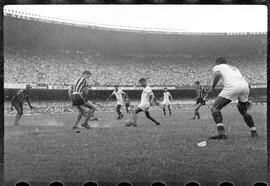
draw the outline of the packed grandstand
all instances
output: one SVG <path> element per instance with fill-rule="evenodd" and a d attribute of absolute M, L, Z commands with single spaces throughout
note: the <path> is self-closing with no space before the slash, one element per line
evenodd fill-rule
<path fill-rule="evenodd" d="M 158 86 L 166 86 L 170 85 L 180 87 L 191 86 L 195 80 L 201 80 L 203 84 L 209 84 L 212 74 L 213 62 L 217 56 L 223 56 L 227 58 L 229 63 L 237 66 L 251 84 L 266 84 L 266 33 L 246 33 L 234 35 L 232 34 L 185 34 L 160 32 L 152 33 L 144 32 L 108 29 L 103 29 L 96 27 L 84 27 L 73 24 L 65 24 L 62 22 L 46 21 L 39 19 L 29 19 L 13 16 L 7 13 L 4 19 L 5 47 L 4 57 L 5 61 L 5 83 L 44 83 L 60 85 L 64 85 L 72 84 L 74 80 L 79 76 L 84 69 L 89 69 L 93 73 L 92 84 L 98 86 L 111 86 L 118 83 L 122 86 L 132 86 L 137 83 L 138 79 L 142 77 L 148 77 L 151 85 Z"/>

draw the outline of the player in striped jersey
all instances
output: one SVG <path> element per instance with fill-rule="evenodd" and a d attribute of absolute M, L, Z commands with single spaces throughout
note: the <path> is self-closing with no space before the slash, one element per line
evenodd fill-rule
<path fill-rule="evenodd" d="M 14 125 L 19 125 L 19 123 L 18 123 L 23 114 L 23 103 L 25 99 L 31 109 L 33 109 L 33 106 L 30 104 L 29 99 L 29 95 L 31 91 L 32 88 L 31 85 L 26 85 L 26 88 L 24 90 L 22 89 L 17 92 L 15 96 L 13 96 L 11 104 L 11 109 L 12 111 L 14 106 L 17 112 L 15 119 Z"/>
<path fill-rule="evenodd" d="M 199 110 L 202 105 L 205 105 L 206 99 L 208 95 L 207 92 L 203 86 L 201 86 L 199 81 L 196 81 L 194 84 L 196 89 L 197 95 L 196 99 L 195 97 L 196 104 L 194 116 L 192 119 L 196 119 L 196 115 L 198 120 L 199 118 L 200 120 L 200 117 Z"/>
<path fill-rule="evenodd" d="M 93 115 L 96 110 L 96 106 L 91 102 L 87 100 L 86 96 L 88 93 L 88 85 L 87 81 L 90 77 L 91 76 L 91 72 L 86 70 L 86 71 L 83 72 L 82 76 L 78 79 L 77 79 L 73 88 L 73 92 L 71 94 L 71 100 L 73 104 L 73 105 L 77 107 L 81 114 L 84 113 L 85 113 L 85 109 L 82 108 L 85 107 L 89 109 L 86 113 L 85 116 L 85 120 L 82 124 L 82 126 L 88 129 L 92 128 L 88 125 L 89 118 L 93 116 Z M 72 127 L 75 128 L 77 128 L 77 126 Z"/>

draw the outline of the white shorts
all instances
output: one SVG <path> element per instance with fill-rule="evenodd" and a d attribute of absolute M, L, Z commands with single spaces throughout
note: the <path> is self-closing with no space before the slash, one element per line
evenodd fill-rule
<path fill-rule="evenodd" d="M 219 96 L 230 100 L 233 101 L 239 100 L 241 102 L 246 102 L 248 101 L 249 91 L 250 93 L 249 87 L 247 83 L 242 83 L 237 85 L 229 87 L 224 87 L 222 91 L 220 92 Z"/>
<path fill-rule="evenodd" d="M 138 108 L 142 109 L 144 111 L 149 111 L 150 107 L 150 103 L 140 103 L 138 106 Z"/>
<path fill-rule="evenodd" d="M 167 106 L 171 104 L 170 101 L 164 101 L 161 103 L 163 106 Z"/>

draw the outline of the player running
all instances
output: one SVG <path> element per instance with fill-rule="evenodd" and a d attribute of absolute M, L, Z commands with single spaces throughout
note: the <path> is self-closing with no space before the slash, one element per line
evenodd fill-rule
<path fill-rule="evenodd" d="M 151 88 L 147 85 L 146 80 L 147 79 L 143 78 L 139 80 L 139 82 L 143 88 L 143 90 L 141 96 L 141 101 L 139 105 L 137 107 L 133 113 L 133 119 L 132 123 L 129 124 L 131 125 L 125 125 L 128 126 L 137 126 L 137 114 L 143 111 L 145 112 L 146 117 L 152 121 L 157 125 L 160 125 L 160 123 L 154 119 L 154 118 L 150 116 L 150 111 L 149 113 L 150 106 L 154 103 L 159 106 L 160 105 L 156 100 Z"/>
<path fill-rule="evenodd" d="M 11 108 L 10 108 L 12 111 L 14 106 L 17 112 L 15 119 L 14 125 L 19 125 L 19 123 L 18 123 L 23 114 L 23 103 L 25 99 L 31 109 L 35 108 L 30 104 L 29 99 L 29 95 L 32 89 L 31 85 L 26 85 L 26 88 L 24 90 L 22 89 L 17 92 L 15 96 L 13 96 L 11 103 Z"/>
<path fill-rule="evenodd" d="M 250 90 L 249 85 L 238 69 L 238 68 L 227 64 L 225 57 L 218 57 L 216 60 L 214 68 L 213 67 L 214 77 L 212 87 L 209 91 L 210 93 L 214 89 L 219 81 L 223 84 L 223 88 L 211 107 L 211 111 L 217 127 L 218 134 L 210 137 L 209 139 L 226 139 L 227 135 L 224 128 L 222 115 L 221 113 L 221 109 L 232 101 L 238 100 L 237 108 L 240 113 L 243 117 L 248 127 L 250 128 L 252 137 L 257 137 L 256 127 L 255 127 L 253 119 L 251 115 L 246 112 L 248 111 L 252 106 L 248 99 L 249 94 Z"/>
<path fill-rule="evenodd" d="M 196 105 L 195 110 L 194 117 L 191 119 L 195 120 L 197 115 L 197 119 L 201 119 L 200 118 L 199 110 L 201 106 L 205 105 L 206 99 L 208 96 L 206 89 L 202 86 L 201 86 L 199 81 L 195 81 L 194 85 L 195 85 L 196 90 L 197 94 L 197 96 L 194 100 L 196 101 Z"/>
<path fill-rule="evenodd" d="M 165 86 L 163 96 L 161 99 L 163 99 L 163 103 L 162 101 L 164 115 L 166 115 L 166 106 L 167 106 L 169 111 L 169 115 L 171 115 L 171 111 L 170 107 L 172 99 L 172 97 L 170 93 L 167 89 Z"/>
<path fill-rule="evenodd" d="M 125 106 L 127 114 L 131 113 L 130 112 L 129 109 L 131 101 L 129 97 L 128 98 L 128 94 L 126 94 L 125 97 Z"/>
<path fill-rule="evenodd" d="M 81 119 L 81 114 L 82 116 L 84 112 L 85 114 L 85 121 L 83 122 L 81 126 L 86 128 L 87 129 L 91 129 L 91 128 L 88 124 L 89 119 L 93 116 L 95 111 L 96 111 L 96 107 L 92 102 L 88 101 L 85 94 L 84 95 L 84 91 L 88 90 L 88 85 L 87 81 L 90 77 L 92 75 L 91 72 L 86 70 L 86 71 L 83 72 L 82 76 L 78 79 L 76 81 L 71 94 L 71 100 L 73 104 L 73 105 L 77 107 L 80 113 L 80 117 L 78 114 L 77 120 L 73 128 L 74 129 L 78 128 L 76 123 Z M 85 107 L 89 109 L 89 110 L 85 112 L 84 106 Z"/>
<path fill-rule="evenodd" d="M 115 96 L 117 101 L 117 104 L 116 111 L 118 115 L 117 119 L 119 119 L 123 118 L 124 115 L 122 114 L 121 109 L 122 105 L 124 105 L 124 101 L 123 99 L 126 94 L 126 93 L 121 90 L 118 85 L 115 85 L 115 90 L 113 92 L 106 100 L 108 100 L 113 96 Z"/>

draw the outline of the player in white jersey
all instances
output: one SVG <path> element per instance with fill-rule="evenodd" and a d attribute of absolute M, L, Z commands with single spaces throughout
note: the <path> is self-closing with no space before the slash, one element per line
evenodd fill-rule
<path fill-rule="evenodd" d="M 172 99 L 172 97 L 170 93 L 165 86 L 163 96 L 161 99 L 163 99 L 163 102 L 162 103 L 164 115 L 166 115 L 166 106 L 168 107 L 169 113 L 171 116 L 171 111 L 170 107 Z"/>
<path fill-rule="evenodd" d="M 250 90 L 249 85 L 238 69 L 238 68 L 227 64 L 225 57 L 220 57 L 216 59 L 216 64 L 213 69 L 214 77 L 212 87 L 209 91 L 210 93 L 214 89 L 219 81 L 223 84 L 223 88 L 211 107 L 212 115 L 217 125 L 218 134 L 210 137 L 209 139 L 226 139 L 227 135 L 224 128 L 222 115 L 221 113 L 221 109 L 232 101 L 238 100 L 237 108 L 247 124 L 251 131 L 251 136 L 256 138 L 257 134 L 253 119 L 251 115 L 246 112 L 251 108 L 251 104 L 248 99 L 249 94 Z"/>
<path fill-rule="evenodd" d="M 113 92 L 106 100 L 108 100 L 113 96 L 115 96 L 117 101 L 117 104 L 116 111 L 118 115 L 117 119 L 119 119 L 123 118 L 124 115 L 122 114 L 121 109 L 121 108 L 124 104 L 124 97 L 126 94 L 125 92 L 120 89 L 119 89 L 118 85 L 115 85 L 115 90 Z"/>
<path fill-rule="evenodd" d="M 149 113 L 150 106 L 152 106 L 154 102 L 156 105 L 160 105 L 156 100 L 151 88 L 147 85 L 146 80 L 147 79 L 143 78 L 139 80 L 139 82 L 143 88 L 143 90 L 141 96 L 141 101 L 139 105 L 137 107 L 133 113 L 133 122 L 129 125 L 125 125 L 128 126 L 137 126 L 137 114 L 143 111 L 145 112 L 146 117 L 152 121 L 157 125 L 160 125 L 160 123 L 154 119 L 154 118 L 150 116 L 150 111 Z"/>

